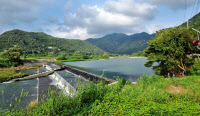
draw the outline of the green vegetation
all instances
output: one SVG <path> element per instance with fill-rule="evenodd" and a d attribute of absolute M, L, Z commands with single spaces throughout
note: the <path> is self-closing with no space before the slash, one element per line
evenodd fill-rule
<path fill-rule="evenodd" d="M 107 85 L 101 82 L 96 85 L 92 83 L 89 83 L 84 87 L 77 88 L 79 92 L 77 96 L 70 97 L 70 96 L 59 95 L 51 91 L 50 97 L 44 100 L 38 105 L 34 107 L 27 109 L 22 110 L 12 109 L 3 113 L 2 115 L 34 115 L 64 115 L 68 116 L 75 115 L 128 115 L 200 115 L 200 102 L 199 98 L 200 94 L 199 90 L 200 88 L 199 83 L 200 79 L 199 76 L 191 76 L 183 78 L 172 78 L 166 79 L 156 75 L 147 76 L 143 75 L 138 81 L 137 86 L 131 83 L 122 79 L 118 81 L 118 83 L 111 85 Z"/>
<path fill-rule="evenodd" d="M 105 53 L 104 51 L 87 42 L 81 40 L 71 39 L 66 39 L 53 37 L 44 33 L 40 32 L 27 32 L 15 29 L 15 30 L 4 32 L 4 33 L 0 35 L 0 52 L 4 50 L 8 49 L 16 45 L 17 45 L 24 51 L 22 52 L 25 59 L 27 56 L 36 57 L 37 55 L 44 56 L 48 56 L 49 54 L 53 54 L 57 55 L 59 53 L 65 53 L 69 55 L 78 54 L 87 54 L 85 55 L 101 54 Z M 53 49 L 57 49 L 57 51 L 56 51 Z M 52 52 L 53 52 L 54 51 L 54 53 L 49 53 Z"/>
<path fill-rule="evenodd" d="M 12 79 L 16 78 L 20 78 L 26 75 L 26 74 L 19 72 L 15 72 L 17 71 L 13 68 L 0 68 L 0 83 L 11 80 Z"/>
<path fill-rule="evenodd" d="M 199 53 L 195 45 L 192 45 L 192 40 L 196 39 L 196 33 L 190 29 L 185 29 L 178 27 L 158 31 L 155 38 L 149 42 L 149 46 L 146 48 L 145 53 L 143 51 L 148 41 L 152 39 L 155 35 L 151 35 L 144 33 L 128 36 L 121 34 L 116 34 L 108 35 L 100 39 L 89 39 L 88 42 L 98 46 L 107 52 L 119 54 L 129 54 L 134 53 L 130 56 L 141 56 L 148 55 L 148 62 L 144 65 L 148 67 L 153 67 L 158 75 L 150 75 L 152 76 L 143 75 L 138 81 L 136 85 L 123 79 L 119 79 L 117 83 L 108 85 L 103 82 L 96 83 L 89 83 L 84 86 L 78 87 L 78 94 L 73 96 L 58 94 L 53 91 L 49 91 L 48 97 L 42 100 L 38 105 L 24 109 L 17 107 L 9 109 L 1 114 L 4 115 L 15 115 L 13 116 L 22 115 L 70 115 L 68 116 L 75 115 L 130 115 L 200 115 L 200 94 L 199 90 L 200 76 L 200 66 L 199 62 L 193 58 L 189 57 L 189 54 L 194 53 Z M 57 57 L 57 63 L 60 63 L 64 61 L 77 61 L 86 60 L 105 59 L 110 57 L 108 56 L 119 56 L 117 55 L 111 55 L 105 54 L 95 51 L 90 51 L 84 49 L 82 53 L 79 48 L 73 48 L 72 44 L 66 46 L 61 44 L 64 40 L 54 38 L 43 33 L 28 33 L 28 36 L 24 36 L 25 32 L 14 30 L 17 39 L 21 34 L 25 37 L 30 37 L 37 40 L 34 42 L 44 42 L 42 50 L 40 44 L 31 45 L 31 50 L 28 48 L 23 48 L 23 50 L 28 50 L 24 52 L 24 59 L 27 54 L 31 54 L 35 57 L 41 54 L 49 57 Z M 11 70 L 1 69 L 0 72 L 3 76 L 0 75 L 0 79 L 7 79 L 5 76 L 10 76 L 8 79 L 14 77 L 23 75 Z M 54 46 L 54 48 L 51 56 L 46 53 L 51 51 L 46 48 L 49 46 Z M 199 25 L 195 19 L 192 26 Z M 169 74 L 173 78 L 164 78 Z M 197 19 L 199 18 L 198 14 L 192 18 Z M 90 55 L 92 54 L 103 54 L 101 55 Z M 152 64 L 158 62 L 157 66 Z M 0 58 L 1 63 L 3 59 Z M 178 77 L 185 77 L 183 78 L 176 78 Z M 193 75 L 191 76 L 185 76 L 186 75 Z M 58 45 L 57 42 L 61 42 Z M 174 74 L 177 77 L 173 77 Z M 1 42 L 1 35 L 0 40 Z"/>
<path fill-rule="evenodd" d="M 103 50 L 112 54 L 131 54 L 135 52 L 142 51 L 147 47 L 147 42 L 149 42 L 154 36 L 155 38 L 155 34 L 151 34 L 151 35 L 147 33 L 143 32 L 143 33 L 134 34 L 129 36 L 121 33 L 116 33 L 107 35 L 101 38 L 91 39 L 87 39 L 86 41 L 102 49 Z"/>
<path fill-rule="evenodd" d="M 22 52 L 21 48 L 17 47 L 19 46 L 15 46 L 12 48 L 7 49 L 9 50 L 5 50 L 5 51 L 0 53 L 0 56 L 3 58 L 0 58 L 0 67 L 17 66 L 16 65 L 20 64 L 21 60 L 20 61 L 21 50 Z"/>
<path fill-rule="evenodd" d="M 23 71 L 21 70 L 32 69 L 36 69 L 36 70 L 40 67 L 37 65 L 35 65 L 31 67 L 27 66 L 21 66 L 13 67 L 13 66 L 4 68 L 0 68 L 0 83 L 11 80 L 12 79 L 16 78 L 20 78 L 24 76 L 27 76 L 28 74 L 20 72 L 20 70 Z"/>
<path fill-rule="evenodd" d="M 22 51 L 21 48 L 17 47 L 19 46 L 15 46 L 12 48 L 8 48 L 10 49 L 6 50 L 0 54 L 2 58 L 7 59 L 13 62 L 20 62 L 20 58 L 21 52 Z"/>
<path fill-rule="evenodd" d="M 17 66 L 18 64 L 18 63 L 10 61 L 9 59 L 4 59 L 0 57 L 0 67 L 6 67 L 13 66 Z"/>
<path fill-rule="evenodd" d="M 184 28 L 176 27 L 169 29 L 165 30 L 161 30 L 156 33 L 156 37 L 151 42 L 150 40 L 148 48 L 146 48 L 145 52 L 148 56 L 147 60 L 149 61 L 144 65 L 148 67 L 154 67 L 152 68 L 156 70 L 156 74 L 166 76 L 168 75 L 173 76 L 173 74 L 178 77 L 183 76 L 188 72 L 187 70 L 191 68 L 191 67 L 194 63 L 194 58 L 188 56 L 190 55 L 190 54 L 199 52 L 195 45 L 191 44 L 193 39 L 194 41 L 196 34 L 194 34 L 192 30 L 190 30 Z M 154 61 L 155 62 L 159 63 L 158 64 L 157 66 L 153 66 Z"/>
<path fill-rule="evenodd" d="M 93 55 L 84 55 L 78 54 L 80 55 L 76 54 L 78 55 L 68 56 L 65 54 L 60 54 L 62 55 L 57 58 L 57 62 L 55 63 L 60 64 L 63 62 L 79 61 L 85 61 L 92 60 L 107 59 L 109 58 L 109 55 L 107 54 Z"/>
<path fill-rule="evenodd" d="M 144 51 L 140 51 L 133 53 L 130 55 L 128 56 L 133 57 L 145 57 L 145 55 Z"/>

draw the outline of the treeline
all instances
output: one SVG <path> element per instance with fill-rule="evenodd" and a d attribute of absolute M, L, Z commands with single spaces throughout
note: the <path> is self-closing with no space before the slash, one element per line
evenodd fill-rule
<path fill-rule="evenodd" d="M 144 57 L 145 55 L 144 51 L 139 51 L 134 53 L 133 53 L 129 56 L 136 57 Z"/>

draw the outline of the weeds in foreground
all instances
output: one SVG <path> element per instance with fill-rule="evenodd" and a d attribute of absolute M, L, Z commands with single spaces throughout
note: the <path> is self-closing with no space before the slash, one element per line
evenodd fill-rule
<path fill-rule="evenodd" d="M 104 82 L 100 82 L 96 84 L 92 83 L 87 83 L 84 87 L 78 88 L 79 93 L 72 97 L 65 95 L 61 94 L 59 95 L 54 92 L 52 92 L 48 98 L 43 100 L 40 104 L 34 107 L 27 110 L 26 109 L 22 110 L 9 112 L 10 111 L 4 112 L 3 116 L 4 115 L 65 115 L 119 115 L 200 115 L 200 94 L 199 90 L 200 76 L 191 76 L 183 78 L 176 78 L 164 79 L 159 76 L 155 75 L 148 76 L 144 74 L 138 81 L 137 85 L 135 85 L 130 82 L 123 79 L 118 80 L 118 83 L 110 85 L 105 84 Z M 168 87 L 172 85 L 175 86 L 182 86 L 189 91 L 181 94 L 174 94 L 166 91 L 167 86 Z"/>

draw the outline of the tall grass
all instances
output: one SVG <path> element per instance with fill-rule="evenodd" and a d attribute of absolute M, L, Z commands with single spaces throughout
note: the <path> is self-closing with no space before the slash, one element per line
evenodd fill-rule
<path fill-rule="evenodd" d="M 12 66 L 16 66 L 20 63 L 9 61 L 11 60 L 5 59 L 4 59 L 0 57 L 0 67 L 5 67 Z"/>
<path fill-rule="evenodd" d="M 16 70 L 12 68 L 0 68 L 0 83 L 3 82 L 8 81 L 15 78 L 22 78 L 20 77 L 27 75 L 25 74 L 20 72 L 16 72 Z"/>
<path fill-rule="evenodd" d="M 25 76 L 29 75 L 22 72 L 19 72 L 27 69 L 34 69 L 38 70 L 39 69 L 39 65 L 34 65 L 31 67 L 27 66 L 23 66 L 13 67 L 14 66 L 4 68 L 0 68 L 0 83 L 11 80 L 12 79 L 16 78 L 20 78 L 24 76 Z"/>
<path fill-rule="evenodd" d="M 72 97 L 63 95 L 63 94 L 59 95 L 54 92 L 51 92 L 49 98 L 45 99 L 38 105 L 30 109 L 26 110 L 22 110 L 11 112 L 7 111 L 2 115 L 65 115 L 101 115 L 200 115 L 200 85 L 199 87 L 200 80 L 200 76 L 191 76 L 183 78 L 174 78 L 164 79 L 159 76 L 155 75 L 148 76 L 144 74 L 138 81 L 137 85 L 132 84 L 132 83 L 123 79 L 118 80 L 118 83 L 112 85 L 108 85 L 103 82 L 100 82 L 96 84 L 92 83 L 87 83 L 84 87 L 78 88 L 78 94 Z M 176 87 L 181 86 L 188 90 L 182 94 L 180 93 L 175 94 L 167 91 L 166 89 L 172 85 Z"/>

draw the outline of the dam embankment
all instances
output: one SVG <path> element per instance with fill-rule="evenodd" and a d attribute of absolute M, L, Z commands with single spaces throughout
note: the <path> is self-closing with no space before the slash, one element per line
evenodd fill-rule
<path fill-rule="evenodd" d="M 78 69 L 67 66 L 65 66 L 66 68 L 65 69 L 77 75 L 79 75 L 85 78 L 90 81 L 95 81 L 104 80 L 107 84 L 115 82 L 114 80 L 106 78 L 104 78 L 100 76 L 89 73 Z"/>

